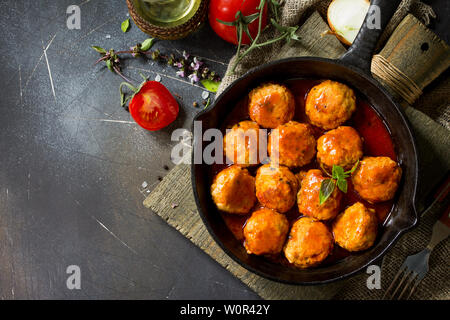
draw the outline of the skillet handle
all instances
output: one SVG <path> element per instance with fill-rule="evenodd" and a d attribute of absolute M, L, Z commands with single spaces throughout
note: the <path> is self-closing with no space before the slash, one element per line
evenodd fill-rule
<path fill-rule="evenodd" d="M 372 0 L 369 9 L 362 26 L 353 43 L 349 50 L 338 60 L 345 64 L 353 66 L 358 68 L 366 74 L 371 75 L 370 71 L 371 67 L 372 54 L 383 31 L 394 14 L 401 1 L 402 0 Z"/>

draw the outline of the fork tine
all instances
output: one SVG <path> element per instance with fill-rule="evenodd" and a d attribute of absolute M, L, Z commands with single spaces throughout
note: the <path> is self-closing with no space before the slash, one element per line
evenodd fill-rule
<path fill-rule="evenodd" d="M 409 294 L 407 298 L 405 299 L 409 299 L 419 284 L 422 280 L 422 278 L 418 277 L 417 277 L 413 286 L 411 289 Z"/>
<path fill-rule="evenodd" d="M 412 275 L 409 278 L 409 279 L 405 285 L 398 298 L 399 301 L 401 299 L 403 295 L 410 286 L 413 281 L 418 275 L 416 272 L 412 272 L 408 274 Z"/>
<path fill-rule="evenodd" d="M 385 292 L 382 298 L 383 299 L 385 299 L 388 295 L 388 294 L 391 290 L 399 277 L 403 272 L 406 268 L 406 266 L 404 263 L 400 268 L 396 275 L 395 276 L 387 290 Z M 392 294 L 390 298 L 392 299 L 393 295 Z"/>
<path fill-rule="evenodd" d="M 407 267 L 405 271 L 405 272 L 401 280 L 397 286 L 391 297 L 393 300 L 397 292 L 401 287 L 403 283 L 407 278 L 411 272 Z"/>

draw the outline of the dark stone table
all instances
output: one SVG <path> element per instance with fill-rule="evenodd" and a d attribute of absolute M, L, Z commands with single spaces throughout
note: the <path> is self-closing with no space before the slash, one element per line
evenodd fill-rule
<path fill-rule="evenodd" d="M 133 23 L 129 32 L 123 34 L 119 24 L 128 17 L 125 1 L 89 0 L 7 0 L 0 3 L 0 52 L 2 93 L 0 99 L 0 299 L 258 299 L 256 295 L 158 217 L 142 205 L 145 196 L 173 166 L 170 159 L 172 130 L 180 127 L 189 128 L 193 117 L 202 107 L 193 107 L 193 102 L 201 103 L 203 89 L 175 76 L 175 69 L 140 59 L 129 59 L 124 62 L 124 72 L 133 79 L 140 79 L 139 72 L 153 79 L 159 75 L 162 83 L 179 97 L 180 115 L 174 123 L 159 132 L 147 132 L 135 124 L 128 113 L 120 107 L 118 88 L 122 79 L 101 65 L 92 66 L 98 55 L 89 46 L 96 45 L 121 51 L 147 38 Z M 183 50 L 200 57 L 213 69 L 223 74 L 235 48 L 218 38 L 207 25 L 193 35 L 180 41 L 159 41 L 154 45 L 162 52 L 180 54 Z M 432 26 L 440 36 L 448 42 L 448 22 L 444 21 L 450 13 L 448 1 L 429 1 L 440 17 Z M 81 8 L 81 30 L 68 30 L 66 7 L 75 3 Z M 74 265 L 81 269 L 81 290 L 69 290 L 67 286 L 67 268 Z"/>

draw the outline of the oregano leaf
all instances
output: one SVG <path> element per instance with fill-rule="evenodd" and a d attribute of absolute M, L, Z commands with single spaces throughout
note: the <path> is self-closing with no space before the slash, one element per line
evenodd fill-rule
<path fill-rule="evenodd" d="M 98 46 L 92 46 L 93 49 L 99 53 L 104 54 L 106 54 L 107 51 L 105 49 Z"/>
<path fill-rule="evenodd" d="M 341 166 L 335 165 L 333 165 L 332 170 L 332 177 L 335 179 L 340 179 L 345 178 L 345 174 L 344 170 Z"/>
<path fill-rule="evenodd" d="M 130 26 L 130 21 L 131 20 L 127 19 L 126 20 L 122 22 L 121 27 L 121 29 L 124 33 L 127 32 Z"/>
<path fill-rule="evenodd" d="M 152 47 L 154 42 L 154 38 L 149 38 L 145 40 L 142 44 L 140 48 L 141 51 L 147 51 Z"/>
<path fill-rule="evenodd" d="M 347 179 L 340 179 L 338 180 L 337 181 L 337 186 L 342 192 L 347 193 L 348 188 L 348 184 L 346 180 Z"/>
<path fill-rule="evenodd" d="M 330 196 L 333 192 L 335 188 L 336 185 L 333 179 L 324 179 L 321 184 L 319 194 L 319 204 L 322 205 Z"/>
<path fill-rule="evenodd" d="M 107 68 L 111 71 L 113 71 L 112 63 L 110 59 L 108 59 L 107 61 L 106 59 L 106 64 Z"/>
<path fill-rule="evenodd" d="M 200 81 L 203 86 L 209 91 L 214 93 L 217 92 L 219 86 L 221 82 L 219 81 L 214 81 L 207 79 Z"/>

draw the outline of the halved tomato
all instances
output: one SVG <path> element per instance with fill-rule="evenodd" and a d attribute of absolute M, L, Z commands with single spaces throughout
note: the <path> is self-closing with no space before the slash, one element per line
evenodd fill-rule
<path fill-rule="evenodd" d="M 177 118 L 179 111 L 179 106 L 176 100 L 165 86 L 156 81 L 147 81 L 133 97 L 129 105 L 129 110 L 134 120 L 142 127 L 148 130 L 155 131 L 165 127 L 171 123 Z"/>

